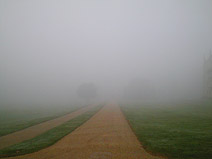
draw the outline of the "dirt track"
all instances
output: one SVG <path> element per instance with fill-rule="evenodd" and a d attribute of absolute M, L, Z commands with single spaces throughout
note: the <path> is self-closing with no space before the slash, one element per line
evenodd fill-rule
<path fill-rule="evenodd" d="M 6 135 L 2 137 L 0 137 L 0 149 L 4 148 L 11 145 L 30 139 L 43 133 L 73 118 L 85 112 L 96 105 L 91 105 L 86 107 L 85 107 L 68 114 L 61 117 L 56 118 L 42 123 L 38 124 L 22 130 Z"/>
<path fill-rule="evenodd" d="M 23 156 L 15 157 L 21 159 L 60 159 L 92 159 L 159 159 L 159 157 L 155 157 L 147 153 L 142 147 L 134 134 L 128 124 L 119 107 L 115 104 L 111 104 L 105 106 L 96 114 L 89 120 L 70 134 L 65 137 L 55 144 L 47 148 L 37 152 Z"/>

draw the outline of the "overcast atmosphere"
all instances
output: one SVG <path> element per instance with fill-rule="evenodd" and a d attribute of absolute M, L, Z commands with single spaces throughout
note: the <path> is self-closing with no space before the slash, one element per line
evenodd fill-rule
<path fill-rule="evenodd" d="M 80 85 L 84 83 L 94 84 L 97 89 L 97 98 L 105 100 L 123 99 L 131 93 L 128 92 L 138 85 L 143 89 L 143 97 L 147 100 L 188 99 L 201 98 L 203 92 L 203 70 L 204 58 L 208 58 L 212 45 L 212 0 L 111 0 L 89 0 L 91 1 L 80 0 L 0 0 L 0 100 L 4 103 L 25 103 L 67 103 L 79 98 L 77 92 Z"/>
<path fill-rule="evenodd" d="M 0 0 L 0 158 L 9 159 L 163 159 L 212 159 L 212 0 Z"/>

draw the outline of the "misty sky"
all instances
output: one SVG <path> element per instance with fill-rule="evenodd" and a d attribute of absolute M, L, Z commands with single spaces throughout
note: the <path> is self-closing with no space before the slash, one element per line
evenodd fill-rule
<path fill-rule="evenodd" d="M 203 58 L 209 54 L 210 49 L 212 49 L 212 0 L 0 0 L 0 98 L 2 101 L 45 100 L 67 100 L 75 96 L 75 91 L 80 84 L 86 82 L 91 82 L 99 87 L 100 96 L 108 96 L 121 95 L 124 88 L 134 79 L 141 79 L 150 82 L 155 89 L 167 95 L 173 95 L 189 92 L 194 94 L 201 88 Z"/>

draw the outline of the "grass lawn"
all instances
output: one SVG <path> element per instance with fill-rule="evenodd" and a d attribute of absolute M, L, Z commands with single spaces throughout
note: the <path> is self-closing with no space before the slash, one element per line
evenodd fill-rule
<path fill-rule="evenodd" d="M 150 151 L 156 154 L 161 154 L 171 159 L 212 159 L 212 102 L 204 102 L 201 104 L 187 104 L 175 106 L 152 106 L 130 105 L 123 105 L 122 110 L 132 127 L 135 133 L 140 141 L 147 151 Z"/>
<path fill-rule="evenodd" d="M 44 133 L 34 138 L 8 147 L 0 150 L 0 157 L 13 156 L 21 155 L 34 152 L 47 147 L 53 144 L 59 140 L 63 137 L 68 134 L 74 130 L 78 127 L 85 122 L 95 114 L 102 106 L 99 106 L 95 107 L 81 115 L 80 115 L 73 119 L 63 124 Z"/>
<path fill-rule="evenodd" d="M 0 107 L 0 136 L 3 136 L 16 131 L 35 125 L 45 121 L 50 120 L 57 117 L 61 116 L 74 111 L 80 108 L 80 106 L 68 106 L 64 107 L 32 107 L 34 108 L 28 107 Z"/>

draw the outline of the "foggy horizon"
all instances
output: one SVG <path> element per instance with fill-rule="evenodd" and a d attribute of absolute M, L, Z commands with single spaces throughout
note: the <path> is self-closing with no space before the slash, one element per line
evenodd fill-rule
<path fill-rule="evenodd" d="M 79 86 L 84 83 L 93 83 L 97 88 L 97 100 L 124 100 L 129 87 L 134 83 L 139 83 L 147 89 L 151 90 L 148 96 L 152 101 L 181 100 L 199 99 L 202 98 L 203 88 L 203 70 L 204 58 L 208 58 L 212 45 L 212 0 L 162 0 L 158 1 L 150 0 L 144 0 L 140 1 L 136 0 L 129 1 L 111 0 L 110 1 L 56 0 L 51 1 L 47 0 L 0 0 L 0 99 L 1 103 L 34 103 L 38 104 L 47 103 L 54 104 L 68 103 L 79 99 L 76 93 Z"/>

